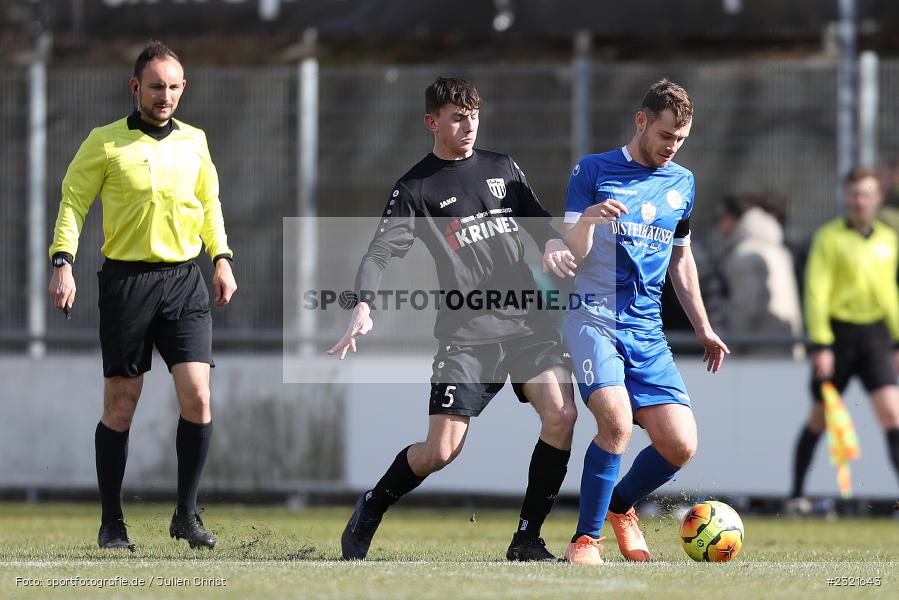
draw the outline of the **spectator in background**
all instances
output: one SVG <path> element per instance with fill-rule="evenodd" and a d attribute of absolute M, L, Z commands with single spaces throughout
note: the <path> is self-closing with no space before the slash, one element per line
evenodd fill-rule
<path fill-rule="evenodd" d="M 699 276 L 700 288 L 707 310 L 709 321 L 713 328 L 721 328 L 723 321 L 722 309 L 725 298 L 723 281 L 711 254 L 699 239 L 692 238 L 691 245 Z M 694 343 L 693 328 L 676 295 L 670 279 L 666 279 L 662 292 L 661 307 L 663 326 L 666 331 L 680 331 L 689 332 L 689 342 L 681 346 L 675 338 L 669 340 L 673 349 L 677 352 L 700 353 L 703 347 Z"/>
<path fill-rule="evenodd" d="M 847 177 L 844 189 L 848 211 L 847 216 L 835 219 L 819 229 L 814 238 L 806 270 L 805 318 L 812 349 L 810 356 L 813 368 L 812 391 L 814 400 L 809 418 L 800 433 L 795 452 L 792 496 L 785 506 L 788 512 L 807 512 L 811 504 L 803 496 L 805 478 L 818 440 L 825 427 L 821 385 L 830 380 L 841 393 L 854 375 L 858 375 L 869 395 L 876 414 L 886 436 L 888 450 L 895 469 L 899 474 L 899 388 L 896 384 L 899 340 L 899 288 L 896 281 L 899 247 L 896 232 L 874 218 L 883 200 L 878 174 L 872 169 L 855 168 Z"/>
<path fill-rule="evenodd" d="M 788 209 L 789 199 L 785 194 L 775 191 L 766 191 L 756 197 L 756 203 L 777 220 L 784 232 L 784 244 L 792 256 L 795 279 L 799 287 L 799 297 L 802 297 L 805 265 L 811 240 L 809 235 L 804 231 L 791 226 L 788 222 Z"/>
<path fill-rule="evenodd" d="M 791 253 L 784 244 L 784 231 L 778 219 L 763 208 L 766 196 L 725 197 L 718 226 L 725 239 L 726 249 L 719 266 L 727 289 L 727 298 L 723 312 L 725 329 L 733 333 L 748 333 L 787 338 L 799 338 L 802 333 L 802 319 L 798 290 Z M 747 345 L 741 352 L 757 351 L 772 352 L 783 351 L 785 347 L 781 344 Z M 802 345 L 797 342 L 786 348 L 796 359 L 803 355 Z"/>

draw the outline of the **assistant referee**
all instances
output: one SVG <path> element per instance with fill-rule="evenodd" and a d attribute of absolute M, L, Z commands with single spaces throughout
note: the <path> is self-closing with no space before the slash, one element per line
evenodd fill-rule
<path fill-rule="evenodd" d="M 830 380 L 841 393 L 856 374 L 868 392 L 876 414 L 886 435 L 888 450 L 895 469 L 899 474 L 899 388 L 896 381 L 899 356 L 899 291 L 897 287 L 897 267 L 899 263 L 899 242 L 894 230 L 874 218 L 884 198 L 876 171 L 858 166 L 846 178 L 844 188 L 848 214 L 826 224 L 815 234 L 806 268 L 805 305 L 806 325 L 811 344 L 813 406 L 809 418 L 798 437 L 794 460 L 793 489 L 787 507 L 788 512 L 802 513 L 810 511 L 811 503 L 803 497 L 804 482 L 816 444 L 825 427 L 821 385 Z"/>
<path fill-rule="evenodd" d="M 62 198 L 49 253 L 54 269 L 48 290 L 58 309 L 69 311 L 76 291 L 72 269 L 85 216 L 98 193 L 103 205 L 104 243 L 101 250 L 106 259 L 99 274 L 100 337 L 104 376 L 104 409 L 95 434 L 96 464 L 102 511 L 98 542 L 101 548 L 131 548 L 121 506 L 121 489 L 126 464 L 129 430 L 154 344 L 172 374 L 181 412 L 177 428 L 178 503 L 169 528 L 172 538 L 186 539 L 191 547 L 214 547 L 217 538 L 205 529 L 196 506 L 199 483 L 211 440 L 210 378 L 212 325 L 208 291 L 195 261 L 203 245 L 215 264 L 213 284 L 217 306 L 227 304 L 237 288 L 231 269 L 232 252 L 227 243 L 219 195 L 218 175 L 210 157 L 204 132 L 172 118 L 187 83 L 179 56 L 159 41 L 151 41 L 138 56 L 130 82 L 137 108 L 125 118 L 92 130 L 72 161 L 62 183 Z"/>

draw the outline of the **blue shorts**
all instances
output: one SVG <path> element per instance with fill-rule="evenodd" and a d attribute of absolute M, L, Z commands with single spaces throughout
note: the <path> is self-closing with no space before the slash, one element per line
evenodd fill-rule
<path fill-rule="evenodd" d="M 582 398 L 585 404 L 594 391 L 602 387 L 625 386 L 630 396 L 633 413 L 646 406 L 666 404 L 679 404 L 690 406 L 690 400 L 683 380 L 676 366 L 666 339 L 661 331 L 644 331 L 636 329 L 613 329 L 584 319 L 582 311 L 572 312 L 566 318 L 564 329 L 564 341 L 571 356 L 571 363 Z"/>

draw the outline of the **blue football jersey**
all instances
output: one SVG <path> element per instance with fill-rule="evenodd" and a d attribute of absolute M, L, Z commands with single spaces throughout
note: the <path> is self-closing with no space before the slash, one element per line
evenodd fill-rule
<path fill-rule="evenodd" d="M 695 187 L 693 174 L 687 169 L 673 162 L 661 168 L 646 167 L 633 160 L 625 147 L 613 151 L 584 157 L 574 168 L 568 183 L 565 218 L 565 223 L 576 223 L 587 208 L 613 197 L 627 207 L 628 212 L 612 223 L 595 226 L 593 246 L 576 277 L 576 303 L 590 315 L 617 328 L 653 329 L 661 327 L 661 293 L 671 256 L 672 245 L 689 245 L 689 228 L 677 225 L 689 218 L 694 205 Z"/>

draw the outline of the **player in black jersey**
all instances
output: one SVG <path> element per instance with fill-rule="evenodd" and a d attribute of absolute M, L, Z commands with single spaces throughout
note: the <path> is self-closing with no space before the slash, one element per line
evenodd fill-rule
<path fill-rule="evenodd" d="M 434 149 L 397 182 L 385 207 L 379 226 L 356 275 L 356 293 L 361 300 L 355 307 L 346 334 L 328 353 L 344 358 L 348 350 L 356 351 L 356 338 L 371 331 L 370 306 L 363 300 L 373 297 L 389 259 L 404 256 L 415 240 L 420 238 L 434 258 L 441 290 L 467 297 L 471 292 L 537 289 L 524 257 L 524 247 L 518 233 L 521 225 L 544 249 L 544 268 L 561 277 L 573 276 L 574 258 L 549 223 L 550 216 L 540 204 L 519 166 L 508 156 L 474 148 L 481 100 L 472 84 L 460 79 L 440 78 L 426 89 L 425 125 L 434 135 Z M 507 552 L 508 560 L 555 560 L 538 534 L 566 474 L 576 414 L 570 374 L 561 341 L 546 314 L 511 305 L 465 310 L 448 310 L 445 305 L 439 309 L 434 331 L 439 344 L 432 371 L 427 440 L 403 448 L 375 487 L 361 496 L 341 538 L 344 559 L 364 559 L 384 512 L 401 497 L 414 489 L 430 474 L 443 468 L 459 455 L 470 423 L 500 390 L 510 375 L 519 401 L 532 403 L 542 421 L 540 437 L 533 451 L 519 525 Z"/>

